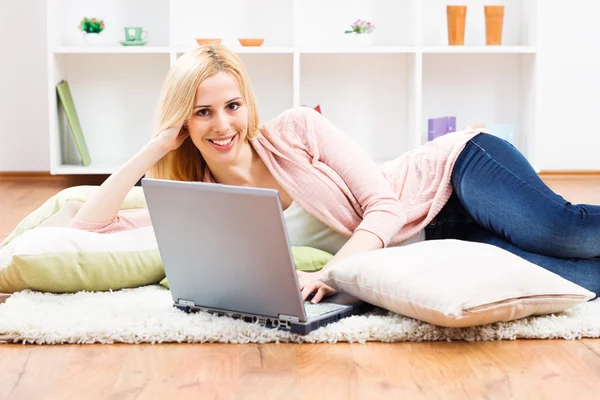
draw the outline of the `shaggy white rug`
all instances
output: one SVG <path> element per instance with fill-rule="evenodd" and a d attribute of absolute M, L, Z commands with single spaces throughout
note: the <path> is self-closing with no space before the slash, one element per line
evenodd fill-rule
<path fill-rule="evenodd" d="M 27 291 L 16 293 L 0 306 L 0 341 L 44 344 L 75 343 L 119 343 L 212 342 L 237 343 L 297 342 L 301 343 L 334 342 L 356 342 L 379 341 L 383 342 L 457 340 L 510 340 L 522 338 L 543 339 L 576 339 L 584 337 L 600 338 L 600 301 L 596 300 L 572 308 L 560 314 L 528 318 L 508 323 L 497 323 L 478 327 L 457 329 L 437 327 L 379 309 L 367 315 L 349 317 L 304 336 L 264 328 L 258 325 L 203 313 L 187 314 L 173 307 L 170 292 L 162 286 L 155 285 L 112 292 L 83 292 L 59 295 Z"/>

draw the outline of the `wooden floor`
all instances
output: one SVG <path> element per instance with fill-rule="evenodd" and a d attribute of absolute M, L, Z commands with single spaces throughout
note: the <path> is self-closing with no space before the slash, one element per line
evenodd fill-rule
<path fill-rule="evenodd" d="M 39 346 L 35 345 L 0 345 L 0 399 L 24 399 L 177 398 L 228 399 L 251 398 L 291 399 L 416 398 L 469 399 L 595 399 L 600 398 L 600 340 L 521 340 L 515 341 L 468 343 L 460 342 L 384 344 L 380 343 L 299 345 L 291 344 L 246 345 L 208 344 Z M 24 216 L 60 190 L 74 183 L 68 180 L 9 178 L 0 178 L 0 240 L 4 238 Z M 573 177 L 551 176 L 543 179 L 556 191 L 572 202 L 600 203 L 600 176 Z"/>

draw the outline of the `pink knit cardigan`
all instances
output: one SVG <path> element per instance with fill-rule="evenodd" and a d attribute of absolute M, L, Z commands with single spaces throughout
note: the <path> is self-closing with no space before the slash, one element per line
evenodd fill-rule
<path fill-rule="evenodd" d="M 470 130 L 451 133 L 440 137 L 379 166 L 365 153 L 363 149 L 317 111 L 306 107 L 291 108 L 262 125 L 260 134 L 250 142 L 267 167 L 281 186 L 301 207 L 331 228 L 349 237 L 357 230 L 366 230 L 378 236 L 385 246 L 402 242 L 422 230 L 440 211 L 452 194 L 451 177 L 453 165 L 467 142 L 482 130 Z M 79 220 L 71 220 L 70 227 L 105 233 L 151 225 L 148 213 L 145 209 L 134 212 L 120 212 L 113 220 L 102 223 L 90 223 Z M 207 168 L 203 181 L 216 182 Z"/>

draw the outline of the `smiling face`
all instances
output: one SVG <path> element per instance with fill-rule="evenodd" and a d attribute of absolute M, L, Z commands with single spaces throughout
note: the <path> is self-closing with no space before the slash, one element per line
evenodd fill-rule
<path fill-rule="evenodd" d="M 168 179 L 186 181 L 199 181 L 205 177 L 206 167 L 213 173 L 217 172 L 224 176 L 229 172 L 230 168 L 243 166 L 245 161 L 251 161 L 254 154 L 250 142 L 260 136 L 259 117 L 250 81 L 244 65 L 238 55 L 226 47 L 220 45 L 198 46 L 183 54 L 169 70 L 164 82 L 155 119 L 155 136 L 168 129 L 183 124 L 190 135 L 179 148 L 168 153 L 150 169 L 149 174 L 159 179 Z M 221 141 L 228 139 L 237 132 L 233 144 Z"/>
<path fill-rule="evenodd" d="M 208 164 L 234 164 L 238 157 L 242 148 L 247 145 L 246 139 L 248 124 L 248 109 L 245 103 L 238 83 L 233 75 L 227 72 L 222 71 L 205 79 L 197 88 L 192 114 L 188 120 L 188 128 L 191 140 L 198 149 Z"/>

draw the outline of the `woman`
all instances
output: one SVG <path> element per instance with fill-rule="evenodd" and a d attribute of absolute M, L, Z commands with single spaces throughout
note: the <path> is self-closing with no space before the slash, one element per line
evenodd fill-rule
<path fill-rule="evenodd" d="M 253 94 L 243 65 L 235 54 L 222 46 L 204 46 L 184 54 L 168 72 L 159 104 L 154 138 L 102 184 L 99 190 L 81 207 L 69 226 L 100 232 L 107 232 L 150 225 L 148 211 L 118 212 L 126 194 L 145 173 L 154 178 L 206 182 L 277 189 L 279 193 L 292 245 L 317 247 L 335 254 L 331 263 L 356 253 L 428 239 L 453 238 L 495 244 L 593 291 L 600 290 L 600 258 L 600 235 L 600 206 L 570 204 L 546 187 L 522 155 L 508 143 L 491 135 L 477 131 L 454 132 L 441 137 L 403 155 L 380 168 L 352 141 L 320 114 L 308 108 L 291 109 L 260 126 Z M 319 280 L 329 265 L 319 273 L 298 273 L 304 299 L 314 292 L 313 303 L 335 292 Z"/>

